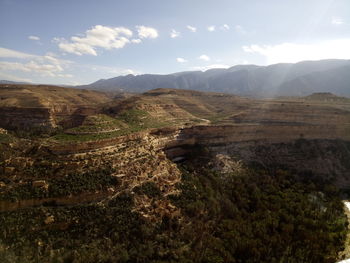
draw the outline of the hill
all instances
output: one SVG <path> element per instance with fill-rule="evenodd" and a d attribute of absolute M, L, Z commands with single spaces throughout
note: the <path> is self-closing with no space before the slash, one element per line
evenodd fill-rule
<path fill-rule="evenodd" d="M 96 91 L 66 88 L 57 86 L 37 85 L 27 85 L 29 84 L 21 85 L 17 84 L 9 85 L 4 84 L 0 86 L 0 107 L 53 107 L 57 105 L 92 105 L 109 101 L 110 100 L 106 93 Z"/>

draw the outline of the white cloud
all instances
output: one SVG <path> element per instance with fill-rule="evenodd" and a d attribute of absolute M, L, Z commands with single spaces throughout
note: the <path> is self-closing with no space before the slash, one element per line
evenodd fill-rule
<path fill-rule="evenodd" d="M 186 59 L 178 57 L 177 59 L 176 57 L 176 61 L 180 63 L 183 63 L 188 62 Z"/>
<path fill-rule="evenodd" d="M 196 70 L 205 71 L 210 69 L 214 69 L 229 68 L 230 66 L 223 64 L 211 64 L 213 65 L 206 66 L 202 66 L 192 67 L 191 70 Z"/>
<path fill-rule="evenodd" d="M 204 54 L 200 56 L 197 58 L 204 61 L 210 61 L 210 57 Z"/>
<path fill-rule="evenodd" d="M 66 60 L 62 60 L 55 57 L 55 54 L 51 53 L 47 53 L 46 55 L 42 56 L 35 55 L 24 53 L 14 50 L 3 48 L 0 47 L 0 57 L 7 58 L 15 59 L 18 61 L 0 61 L 0 70 L 8 72 L 17 71 L 34 73 L 43 76 L 47 76 L 52 77 L 59 76 L 56 74 L 63 74 L 64 68 L 69 67 L 67 66 L 73 62 Z"/>
<path fill-rule="evenodd" d="M 23 53 L 15 50 L 6 49 L 0 47 L 0 58 L 11 58 L 7 61 L 0 61 L 0 79 L 4 79 L 16 81 L 29 81 L 39 83 L 73 84 L 88 83 L 100 78 L 111 78 L 119 75 L 134 74 L 134 75 L 142 73 L 131 69 L 84 64 L 80 64 L 67 60 L 60 59 L 56 54 L 49 52 L 42 56 Z M 84 74 L 84 78 L 79 78 L 79 74 Z"/>
<path fill-rule="evenodd" d="M 230 26 L 226 24 L 225 24 L 223 25 L 222 25 L 221 29 L 225 31 L 230 30 Z"/>
<path fill-rule="evenodd" d="M 67 83 L 66 81 L 66 85 L 70 85 L 75 86 L 82 85 L 84 84 L 78 81 L 68 81 Z"/>
<path fill-rule="evenodd" d="M 309 44 L 288 43 L 284 43 L 275 45 L 257 45 L 243 46 L 242 48 L 245 52 L 250 53 L 254 53 L 259 54 L 265 57 L 267 64 L 284 63 L 293 63 L 305 60 L 339 59 L 350 59 L 350 38 L 348 39 L 340 39 L 320 42 Z"/>
<path fill-rule="evenodd" d="M 39 63 L 35 61 L 30 61 L 25 63 L 19 62 L 11 62 L 1 61 L 0 64 L 0 68 L 1 70 L 12 71 L 18 71 L 31 72 L 38 73 L 43 76 L 48 76 L 53 77 L 57 76 L 54 74 L 63 71 L 63 69 L 60 65 L 46 64 Z"/>
<path fill-rule="evenodd" d="M 332 18 L 331 23 L 332 24 L 337 26 L 342 25 L 344 24 L 344 20 L 341 18 L 334 18 L 336 17 Z"/>
<path fill-rule="evenodd" d="M 135 75 L 139 73 L 131 69 L 123 69 L 115 68 L 111 68 L 108 70 L 108 74 L 109 73 L 116 75 L 127 75 L 131 74 Z"/>
<path fill-rule="evenodd" d="M 241 25 L 236 25 L 235 28 L 236 32 L 237 32 L 244 35 L 248 33 Z"/>
<path fill-rule="evenodd" d="M 174 29 L 172 29 L 170 33 L 170 37 L 172 38 L 176 38 L 180 36 L 180 32 L 179 32 Z"/>
<path fill-rule="evenodd" d="M 38 57 L 35 55 L 33 55 L 17 51 L 0 47 L 0 57 L 3 58 L 13 58 L 26 59 Z"/>
<path fill-rule="evenodd" d="M 88 54 L 92 55 L 97 56 L 97 53 L 93 47 L 87 44 L 77 43 L 71 43 L 66 42 L 62 43 L 58 43 L 60 44 L 58 45 L 61 50 L 68 53 L 72 53 L 78 55 Z"/>
<path fill-rule="evenodd" d="M 192 32 L 196 32 L 197 30 L 197 28 L 189 25 L 186 26 L 188 30 Z"/>
<path fill-rule="evenodd" d="M 61 38 L 55 37 L 50 41 L 53 43 L 59 43 L 65 40 L 63 39 L 65 38 Z"/>
<path fill-rule="evenodd" d="M 130 29 L 123 27 L 108 27 L 100 25 L 97 25 L 92 28 L 86 31 L 84 36 L 75 36 L 71 37 L 71 41 L 67 41 L 64 39 L 54 38 L 53 41 L 59 43 L 58 45 L 61 50 L 68 53 L 72 53 L 78 55 L 88 54 L 96 56 L 97 55 L 96 48 L 103 48 L 108 50 L 112 49 L 116 49 L 123 48 L 126 44 L 130 42 L 129 38 L 132 37 L 133 33 Z"/>
<path fill-rule="evenodd" d="M 71 74 L 57 74 L 58 77 L 65 78 L 72 78 L 75 77 Z"/>
<path fill-rule="evenodd" d="M 121 68 L 104 66 L 87 64 L 88 65 L 80 65 L 81 68 L 83 68 L 87 70 L 91 70 L 91 69 L 97 72 L 98 72 L 99 76 L 102 72 L 104 74 L 106 78 L 109 78 L 117 76 L 124 75 L 132 74 L 134 75 L 141 74 L 141 72 L 130 69 L 125 69 Z"/>
<path fill-rule="evenodd" d="M 215 26 L 211 26 L 207 27 L 207 30 L 211 32 L 215 31 Z"/>
<path fill-rule="evenodd" d="M 23 78 L 9 74 L 1 72 L 0 73 L 0 79 L 5 80 L 13 81 L 24 82 L 31 82 L 29 83 L 33 82 L 32 80 L 27 78 Z"/>
<path fill-rule="evenodd" d="M 143 41 L 140 39 L 132 39 L 131 42 L 137 44 L 141 43 Z"/>
<path fill-rule="evenodd" d="M 28 36 L 28 39 L 36 41 L 40 41 L 40 38 L 37 36 L 36 36 L 30 35 L 32 36 Z"/>
<path fill-rule="evenodd" d="M 154 28 L 143 26 L 136 26 L 138 33 L 138 35 L 141 39 L 146 38 L 157 38 L 158 36 L 158 31 Z"/>

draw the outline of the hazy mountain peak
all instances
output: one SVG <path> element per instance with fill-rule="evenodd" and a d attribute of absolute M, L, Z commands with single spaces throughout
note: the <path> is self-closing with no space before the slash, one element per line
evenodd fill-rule
<path fill-rule="evenodd" d="M 341 96 L 350 96 L 350 90 L 347 83 L 350 83 L 350 75 L 347 70 L 350 65 L 350 60 L 328 59 L 329 60 L 311 61 L 304 61 L 293 64 L 291 63 L 280 63 L 267 66 L 249 65 L 238 65 L 225 69 L 212 69 L 205 71 L 188 71 L 165 75 L 155 74 L 132 75 L 132 74 L 99 81 L 82 87 L 84 88 L 100 90 L 135 92 L 144 92 L 153 89 L 164 88 L 219 92 L 229 93 L 239 95 L 260 97 L 283 96 L 308 95 L 317 92 L 329 91 Z M 342 78 L 337 78 L 338 74 Z"/>

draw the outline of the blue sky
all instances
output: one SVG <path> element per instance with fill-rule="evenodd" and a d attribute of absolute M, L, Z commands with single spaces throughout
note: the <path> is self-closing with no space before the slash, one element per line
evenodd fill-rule
<path fill-rule="evenodd" d="M 0 79 L 56 84 L 87 84 L 102 78 L 114 77 L 119 75 L 153 73 L 163 74 L 191 70 L 204 70 L 217 67 L 227 67 L 239 64 L 252 64 L 265 65 L 283 62 L 292 62 L 333 58 L 350 59 L 350 0 L 181 0 L 174 1 L 166 0 L 35 0 L 0 0 Z"/>

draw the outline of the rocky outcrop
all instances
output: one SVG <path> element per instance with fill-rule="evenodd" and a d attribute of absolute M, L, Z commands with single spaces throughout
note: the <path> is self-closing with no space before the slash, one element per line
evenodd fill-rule
<path fill-rule="evenodd" d="M 171 132 L 159 133 L 154 131 L 142 132 L 107 140 L 66 145 L 49 145 L 36 147 L 29 152 L 28 156 L 19 156 L 10 158 L 4 161 L 3 168 L 5 172 L 0 178 L 10 182 L 2 186 L 2 193 L 29 182 L 31 187 L 48 191 L 50 179 L 64 178 L 67 174 L 81 173 L 102 170 L 108 167 L 113 171 L 111 175 L 118 179 L 118 185 L 108 188 L 107 192 L 98 191 L 94 193 L 87 193 L 86 201 L 108 200 L 125 191 L 132 192 L 134 188 L 148 182 L 153 182 L 165 198 L 168 194 L 176 194 L 178 191 L 175 186 L 181 179 L 181 174 L 176 165 L 169 160 L 163 151 L 164 145 L 170 140 L 174 140 L 175 133 Z M 72 204 L 82 202 L 84 194 L 73 196 L 63 196 L 55 198 L 51 198 L 11 201 L 4 200 L 0 202 L 0 210 L 10 210 L 54 202 L 58 204 Z M 150 199 L 138 197 L 135 210 L 141 209 L 145 217 L 154 217 L 157 204 L 168 208 L 170 214 L 174 212 L 169 203 L 158 202 L 155 206 Z M 145 210 L 140 208 L 146 203 L 150 203 L 146 206 L 154 208 Z M 32 174 L 31 171 L 43 171 L 38 174 Z"/>

